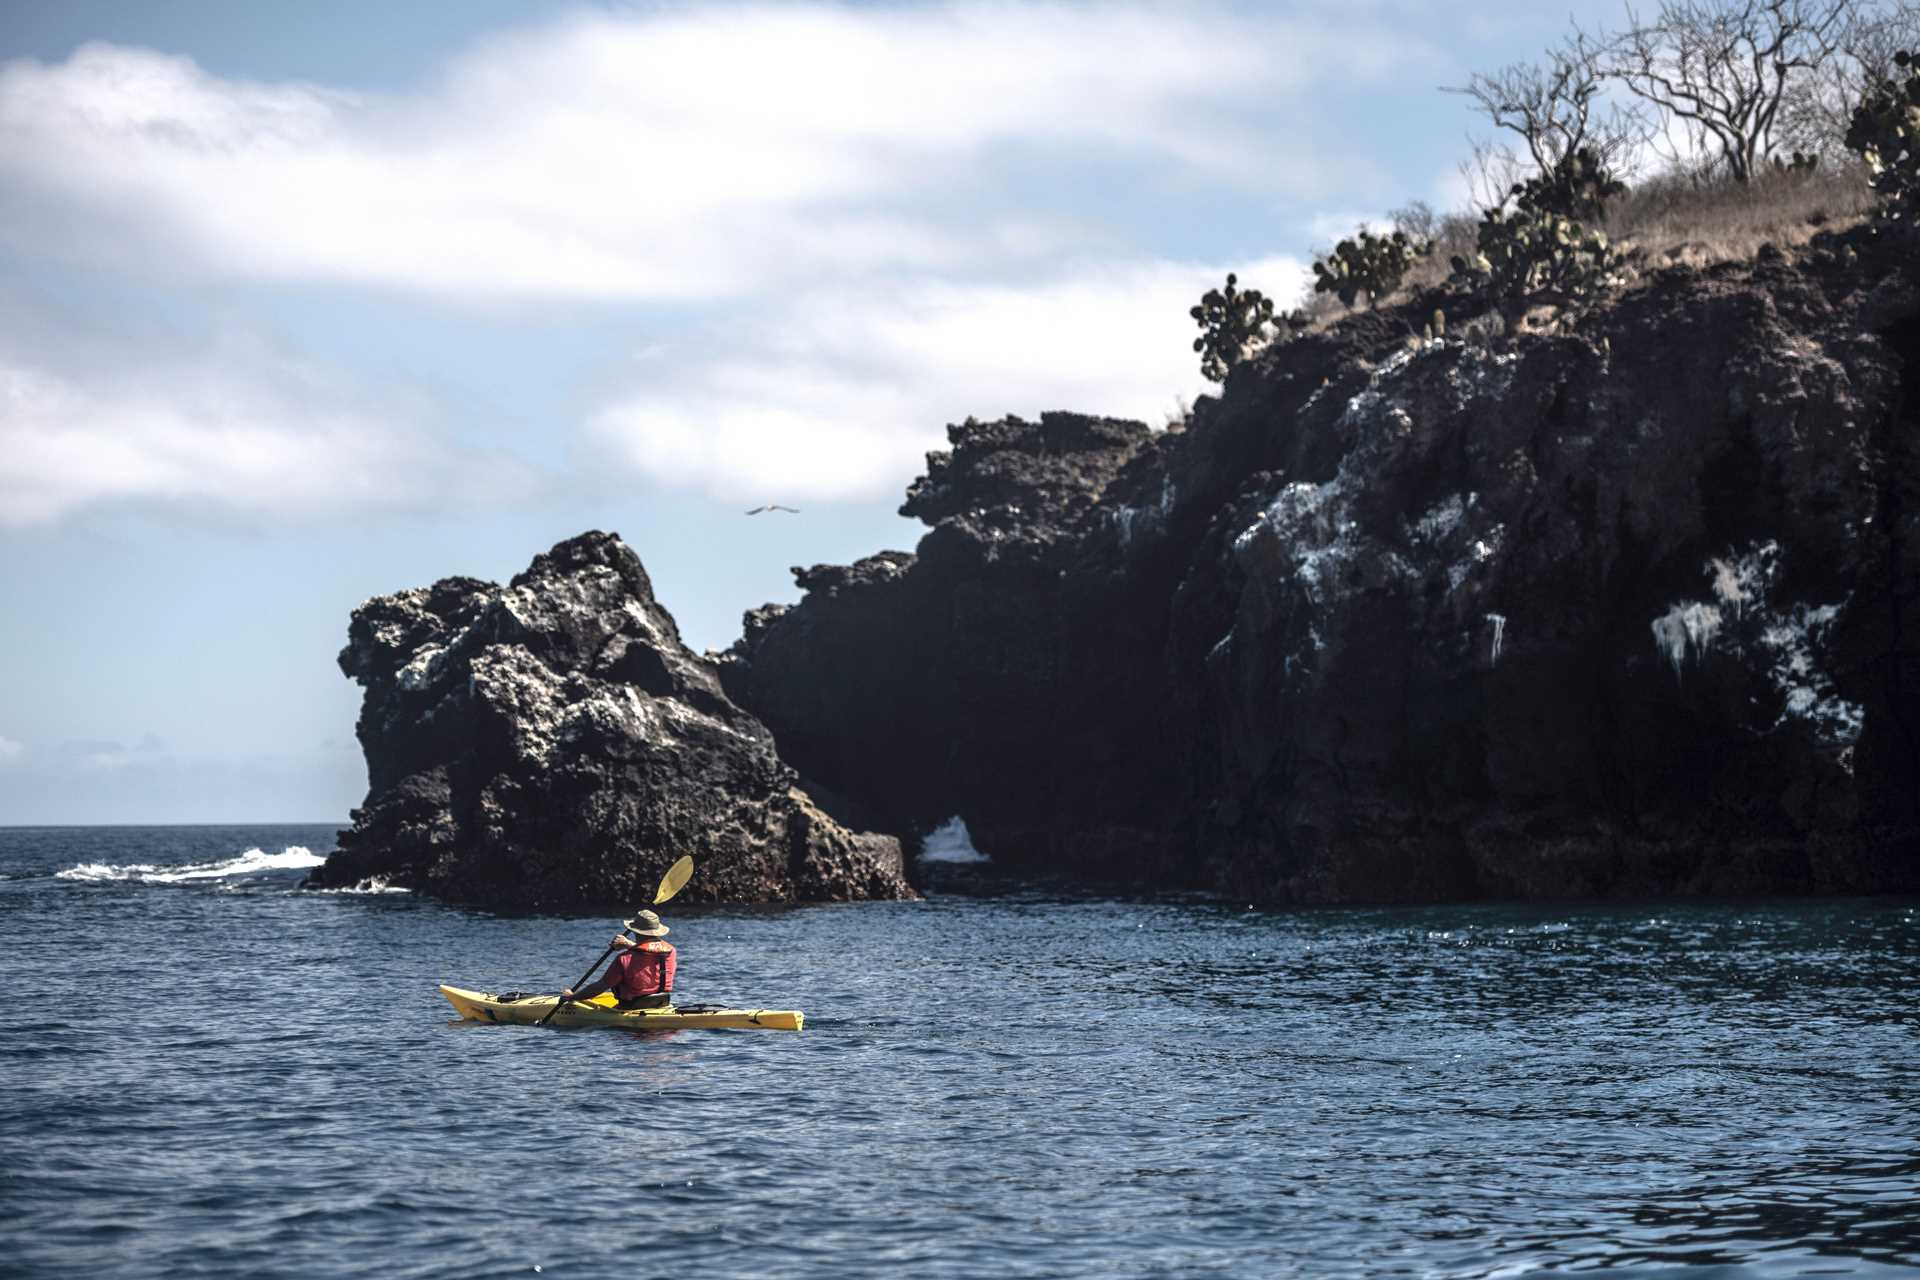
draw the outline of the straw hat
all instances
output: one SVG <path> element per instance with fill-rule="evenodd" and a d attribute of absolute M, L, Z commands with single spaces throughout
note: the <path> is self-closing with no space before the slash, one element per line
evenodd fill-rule
<path fill-rule="evenodd" d="M 670 932 L 669 927 L 662 923 L 657 914 L 649 910 L 641 910 L 633 917 L 624 921 L 624 929 L 644 937 L 660 937 Z"/>

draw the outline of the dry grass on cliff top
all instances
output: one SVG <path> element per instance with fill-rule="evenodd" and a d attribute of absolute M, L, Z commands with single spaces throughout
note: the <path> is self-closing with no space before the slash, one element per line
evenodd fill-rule
<path fill-rule="evenodd" d="M 1770 244 L 1789 254 L 1823 230 L 1844 228 L 1861 220 L 1872 208 L 1874 198 L 1863 166 L 1849 162 L 1824 166 L 1810 174 L 1768 172 L 1745 185 L 1726 180 L 1699 183 L 1680 176 L 1665 176 L 1644 182 L 1619 199 L 1609 211 L 1605 231 L 1626 254 L 1638 251 L 1654 264 L 1677 263 L 1693 266 L 1752 259 L 1762 245 Z"/>
<path fill-rule="evenodd" d="M 1677 264 L 1698 268 L 1731 261 L 1751 261 L 1763 245 L 1771 244 L 1790 256 L 1823 230 L 1842 230 L 1863 220 L 1875 201 L 1863 166 L 1849 160 L 1805 174 L 1767 172 L 1746 184 L 1685 174 L 1660 175 L 1641 182 L 1613 203 L 1603 227 L 1612 243 L 1643 271 Z M 1383 307 L 1407 301 L 1414 292 L 1443 284 L 1450 273 L 1449 258 L 1474 252 L 1478 217 L 1462 213 L 1442 217 L 1435 229 L 1432 252 L 1409 272 L 1400 290 L 1380 303 Z M 1304 306 L 1317 330 L 1353 313 L 1330 294 L 1310 294 Z"/>

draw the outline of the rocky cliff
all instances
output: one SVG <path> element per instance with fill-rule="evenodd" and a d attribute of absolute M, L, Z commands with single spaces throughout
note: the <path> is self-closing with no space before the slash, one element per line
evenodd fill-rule
<path fill-rule="evenodd" d="M 595 532 L 558 544 L 505 586 L 460 577 L 370 600 L 355 611 L 340 668 L 367 689 L 357 729 L 368 762 L 369 794 L 335 852 L 308 883 L 345 886 L 375 878 L 452 900 L 503 907 L 644 906 L 668 865 L 681 854 L 695 854 L 698 870 L 684 900 L 776 901 L 910 896 L 896 839 L 847 831 L 798 788 L 767 730 L 726 696 L 710 664 L 685 650 L 672 617 L 658 604 L 640 559 L 615 536 Z"/>
<path fill-rule="evenodd" d="M 721 671 L 730 694 L 769 726 L 790 764 L 906 831 L 959 813 L 997 862 L 1280 902 L 1920 889 L 1920 256 L 1863 232 L 1825 238 L 1794 262 L 1769 249 L 1751 264 L 1655 272 L 1607 306 L 1516 336 L 1461 295 L 1436 293 L 1276 347 L 1242 367 L 1175 432 L 1065 414 L 955 427 L 902 508 L 933 526 L 916 551 L 797 571 L 803 602 L 755 611 Z M 1435 308 L 1447 311 L 1446 337 L 1416 338 Z"/>

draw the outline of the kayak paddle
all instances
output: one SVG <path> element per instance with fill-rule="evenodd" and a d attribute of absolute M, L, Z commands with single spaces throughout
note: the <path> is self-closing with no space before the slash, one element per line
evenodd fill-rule
<path fill-rule="evenodd" d="M 674 897 L 689 881 L 693 872 L 693 860 L 689 854 L 680 858 L 666 872 L 656 892 L 652 905 L 662 904 Z"/>
<path fill-rule="evenodd" d="M 693 861 L 690 855 L 681 857 L 669 868 L 659 885 L 653 900 L 653 906 L 665 903 L 677 894 L 689 880 L 693 871 Z M 573 986 L 578 987 L 586 984 L 612 954 L 618 944 L 610 944 L 606 950 Z M 555 1007 L 533 1025 L 545 1026 L 568 1001 L 564 997 L 556 1000 Z"/>

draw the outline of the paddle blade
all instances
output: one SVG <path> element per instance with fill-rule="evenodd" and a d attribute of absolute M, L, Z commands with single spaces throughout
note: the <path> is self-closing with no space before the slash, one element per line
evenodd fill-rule
<path fill-rule="evenodd" d="M 653 900 L 656 905 L 667 901 L 675 896 L 689 881 L 693 872 L 693 861 L 691 856 L 683 856 L 671 866 L 663 878 Z"/>

